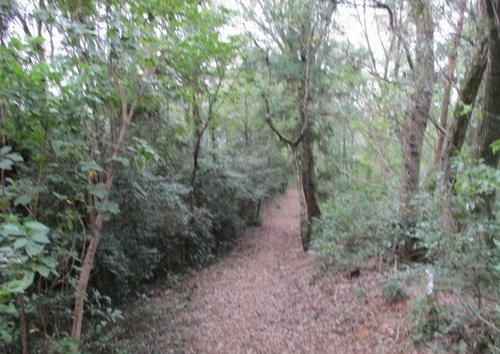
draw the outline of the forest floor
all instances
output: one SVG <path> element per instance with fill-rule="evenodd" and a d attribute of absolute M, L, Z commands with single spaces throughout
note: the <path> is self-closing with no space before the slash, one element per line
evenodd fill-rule
<path fill-rule="evenodd" d="M 269 203 L 264 211 L 264 219 L 261 226 L 248 229 L 241 236 L 237 245 L 228 255 L 222 257 L 215 263 L 197 273 L 175 289 L 159 290 L 140 303 L 128 317 L 128 334 L 135 333 L 129 344 L 133 342 L 134 351 L 144 353 L 388 353 L 414 353 L 419 352 L 410 342 L 405 318 L 408 312 L 408 301 L 395 305 L 387 305 L 382 298 L 381 291 L 384 279 L 380 270 L 375 264 L 368 263 L 361 266 L 359 276 L 351 277 L 344 273 L 331 274 L 322 272 L 314 255 L 302 251 L 299 235 L 299 208 L 297 191 L 291 188 L 286 194 Z"/>

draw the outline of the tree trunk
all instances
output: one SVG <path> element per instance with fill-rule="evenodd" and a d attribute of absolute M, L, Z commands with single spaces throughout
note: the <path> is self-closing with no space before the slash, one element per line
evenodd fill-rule
<path fill-rule="evenodd" d="M 451 123 L 448 129 L 441 156 L 440 163 L 440 168 L 442 172 L 442 185 L 446 191 L 452 192 L 452 187 L 455 181 L 456 175 L 451 167 L 453 158 L 457 156 L 464 143 L 472 112 L 472 107 L 475 103 L 476 99 L 486 66 L 486 40 L 482 40 L 477 48 L 465 74 L 460 84 L 459 94 L 459 98 L 455 105 L 452 116 Z M 441 222 L 444 229 L 450 232 L 456 233 L 461 229 L 454 215 L 452 201 L 447 197 L 444 198 L 441 213 Z"/>
<path fill-rule="evenodd" d="M 300 234 L 302 246 L 304 251 L 308 251 L 310 241 L 309 218 L 306 198 L 303 186 L 304 186 L 302 170 L 299 156 L 298 155 L 297 148 L 292 146 L 291 149 L 292 149 L 295 171 L 297 178 L 299 199 L 300 209 Z"/>
<path fill-rule="evenodd" d="M 102 236 L 103 214 L 102 210 L 96 210 L 91 217 L 91 240 L 85 252 L 84 258 L 80 272 L 78 285 L 75 297 L 72 322 L 71 337 L 80 341 L 81 336 L 84 311 L 84 300 L 86 293 L 98 246 Z M 120 156 L 125 140 L 128 128 L 133 116 L 139 99 L 142 94 L 143 87 L 139 90 L 139 94 L 135 96 L 130 106 L 127 103 L 127 97 L 126 92 L 115 70 L 114 63 L 109 63 L 110 74 L 119 92 L 121 107 L 121 113 L 122 119 L 117 140 L 113 143 L 114 147 L 106 171 L 104 184 L 105 190 L 105 196 L 102 200 L 102 202 L 108 201 L 113 183 L 116 167 L 116 161 Z"/>
<path fill-rule="evenodd" d="M 415 221 L 416 215 L 411 203 L 413 197 L 419 186 L 420 164 L 424 135 L 430 112 L 432 97 L 432 87 L 435 81 L 434 64 L 434 44 L 433 23 L 430 6 L 425 0 L 411 0 L 412 12 L 416 23 L 417 39 L 417 52 L 414 71 L 416 85 L 415 90 L 411 97 L 411 104 L 406 115 L 402 140 L 402 149 L 403 167 L 401 177 L 401 195 L 399 212 L 403 228 L 409 228 Z"/>
<path fill-rule="evenodd" d="M 95 258 L 98 246 L 102 237 L 103 213 L 101 210 L 97 210 L 91 218 L 91 239 L 85 253 L 84 259 L 81 267 L 78 286 L 75 296 L 71 337 L 80 340 L 81 336 L 84 311 L 84 300 Z M 122 148 L 127 128 L 130 122 L 131 115 L 123 121 L 115 148 L 113 152 L 111 160 L 106 172 L 106 178 L 104 184 L 106 193 L 103 202 L 108 201 L 113 183 L 116 165 L 116 161 Z"/>
<path fill-rule="evenodd" d="M 101 234 L 103 218 L 102 212 L 97 212 L 97 215 L 93 218 L 91 226 L 91 239 L 85 254 L 84 260 L 81 268 L 78 286 L 74 304 L 72 328 L 71 333 L 72 338 L 80 340 L 81 336 L 84 312 L 84 300 L 94 261 L 96 252 L 101 239 L 102 233 Z"/>
<path fill-rule="evenodd" d="M 28 340 L 27 323 L 26 318 L 25 305 L 25 301 L 24 294 L 20 294 L 19 296 L 18 294 L 18 302 L 20 307 L 19 316 L 20 328 L 21 336 L 20 334 L 21 340 L 21 350 L 22 354 L 29 354 Z"/>
<path fill-rule="evenodd" d="M 440 164 L 443 172 L 443 181 L 448 188 L 453 184 L 455 177 L 451 168 L 452 159 L 456 156 L 458 152 L 462 147 L 464 143 L 472 112 L 471 108 L 475 103 L 476 99 L 486 66 L 486 50 L 487 52 L 486 40 L 482 40 L 477 48 L 465 74 L 461 82 L 459 92 L 459 98 L 455 105 L 450 126 L 448 130 L 448 136 L 446 137 Z"/>
<path fill-rule="evenodd" d="M 475 153 L 476 157 L 482 159 L 484 163 L 494 168 L 497 167 L 500 154 L 499 152 L 494 153 L 490 145 L 500 138 L 500 46 L 499 29 L 500 25 L 499 20 L 496 16 L 500 13 L 500 0 L 484 0 L 484 4 L 487 15 L 488 23 L 487 22 L 488 40 L 487 65 L 484 80 L 484 89 L 482 107 L 482 118 L 477 129 L 476 142 L 476 149 Z M 484 196 L 484 205 L 481 206 L 482 212 L 493 218 L 492 208 L 496 194 L 492 193 Z"/>
<path fill-rule="evenodd" d="M 454 75 L 456 67 L 457 51 L 460 41 L 464 19 L 465 3 L 461 2 L 460 7 L 460 15 L 458 23 L 457 23 L 455 35 L 453 41 L 453 46 L 450 53 L 448 63 L 447 73 L 446 73 L 444 90 L 440 110 L 440 118 L 439 122 L 441 127 L 446 130 L 447 126 L 447 123 L 450 99 L 451 90 L 454 79 Z M 441 157 L 443 153 L 443 148 L 445 139 L 445 135 L 441 130 L 438 134 L 437 146 L 436 147 L 434 159 L 434 166 L 437 170 L 440 166 Z"/>
<path fill-rule="evenodd" d="M 191 189 L 190 208 L 192 212 L 198 205 L 198 199 L 199 201 L 197 186 L 197 175 L 199 168 L 199 157 L 201 148 L 201 144 L 204 131 L 199 107 L 195 97 L 193 95 L 193 109 L 192 111 L 195 128 L 193 136 L 194 141 L 192 151 L 193 164 L 191 176 Z"/>
<path fill-rule="evenodd" d="M 197 208 L 198 204 L 199 196 L 198 198 L 197 180 L 196 182 L 197 177 L 197 173 L 199 169 L 199 157 L 201 148 L 202 134 L 199 134 L 199 130 L 197 128 L 194 136 L 195 142 L 194 142 L 192 155 L 193 159 L 193 165 L 191 177 L 191 196 L 190 207 L 192 212 L 196 206 Z"/>
<path fill-rule="evenodd" d="M 316 192 L 314 180 L 314 159 L 312 143 L 310 133 L 310 127 L 308 126 L 305 132 L 302 144 L 302 172 L 303 188 L 306 201 L 308 216 L 308 220 L 311 221 L 315 217 L 319 216 L 320 212 L 317 202 L 316 196 Z"/>
<path fill-rule="evenodd" d="M 299 181 L 301 182 L 299 186 L 302 190 L 304 201 L 304 206 L 306 210 L 305 217 L 305 222 L 301 224 L 301 236 L 303 248 L 306 252 L 309 248 L 311 236 L 310 224 L 314 218 L 320 216 L 320 211 L 317 203 L 315 186 L 314 181 L 314 169 L 313 148 L 311 142 L 310 131 L 310 127 L 308 126 L 305 131 L 301 147 L 302 149 L 300 177 Z"/>
<path fill-rule="evenodd" d="M 299 180 L 301 182 L 299 186 L 302 190 L 306 210 L 305 215 L 305 221 L 301 223 L 301 236 L 303 248 L 306 252 L 309 248 L 311 235 L 310 224 L 313 218 L 318 217 L 320 213 L 316 198 L 316 193 L 314 181 L 314 160 L 311 129 L 311 122 L 309 108 L 312 101 L 309 88 L 311 82 L 310 69 L 312 65 L 312 58 L 310 58 L 310 47 L 301 49 L 301 62 L 303 69 L 303 76 L 300 83 L 298 99 L 299 112 L 301 125 L 304 130 L 301 145 L 302 150 L 301 157 L 300 171 L 301 177 Z"/>

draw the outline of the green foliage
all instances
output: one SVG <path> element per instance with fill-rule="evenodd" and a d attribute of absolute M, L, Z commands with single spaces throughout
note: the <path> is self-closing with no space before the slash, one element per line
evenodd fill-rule
<path fill-rule="evenodd" d="M 428 261 L 432 261 L 438 275 L 435 285 L 441 291 L 455 296 L 457 300 L 450 308 L 442 308 L 426 299 L 415 304 L 414 318 L 415 330 L 413 336 L 416 341 L 425 342 L 432 338 L 439 342 L 442 348 L 456 347 L 461 352 L 481 352 L 496 345 L 492 338 L 498 337 L 499 332 L 487 324 L 498 324 L 498 313 L 495 306 L 500 295 L 498 285 L 500 278 L 499 266 L 500 254 L 497 238 L 500 228 L 498 220 L 498 201 L 493 201 L 493 214 L 489 214 L 484 210 L 491 201 L 491 197 L 500 185 L 500 175 L 497 170 L 487 166 L 471 157 L 471 152 L 464 149 L 452 165 L 458 177 L 453 191 L 447 193 L 438 189 L 431 192 L 422 192 L 416 196 L 414 204 L 419 216 L 413 235 L 418 241 L 419 245 L 426 249 Z M 450 204 L 454 206 L 453 213 L 461 227 L 460 233 L 452 233 L 444 231 L 441 224 L 441 209 Z M 444 334 L 453 340 L 451 344 L 443 339 Z M 437 332 L 440 338 L 434 337 Z"/>
<path fill-rule="evenodd" d="M 316 220 L 313 226 L 314 239 L 313 244 L 313 249 L 322 255 L 326 263 L 338 269 L 344 269 L 354 263 L 386 253 L 391 244 L 391 232 L 395 219 L 395 211 L 388 207 L 386 196 L 376 193 L 368 195 L 360 185 L 359 188 L 347 189 L 343 192 L 341 188 L 336 189 L 336 195 L 324 201 L 321 208 L 322 214 L 320 219 Z M 342 189 L 343 183 L 338 184 Z"/>
<path fill-rule="evenodd" d="M 179 273 L 207 264 L 233 242 L 236 232 L 257 220 L 261 202 L 284 188 L 287 178 L 281 152 L 262 127 L 259 116 L 251 110 L 245 117 L 247 140 L 243 149 L 239 127 L 241 120 L 239 106 L 229 94 L 241 39 L 236 36 L 225 37 L 220 33 L 229 20 L 230 12 L 224 8 L 194 1 L 139 1 L 119 2 L 86 1 L 80 4 L 58 1 L 22 9 L 12 2 L 12 12 L 25 20 L 28 28 L 39 19 L 44 29 L 40 37 L 2 27 L 11 25 L 2 11 L 0 34 L 0 171 L 0 351 L 18 352 L 21 328 L 19 298 L 25 301 L 24 313 L 30 331 L 30 345 L 37 348 L 48 345 L 53 352 L 72 353 L 80 344 L 66 339 L 71 324 L 71 310 L 83 255 L 92 232 L 92 221 L 99 212 L 103 215 L 102 239 L 85 299 L 87 328 L 91 328 L 84 337 L 84 345 L 96 352 L 110 349 L 97 338 L 105 338 L 121 319 L 114 306 L 142 293 L 146 285 L 166 274 Z M 200 167 L 196 183 L 200 196 L 197 205 L 191 207 L 193 157 L 191 146 L 200 126 L 191 113 L 194 104 L 198 105 L 207 134 L 200 141 Z M 125 124 L 124 142 L 116 157 L 112 154 L 123 126 L 123 113 L 135 112 L 130 124 Z M 111 173 L 114 177 L 110 193 L 105 183 Z"/>
<path fill-rule="evenodd" d="M 51 343 L 50 352 L 52 354 L 79 354 L 80 352 L 78 348 L 79 348 L 79 341 L 76 340 L 72 338 L 65 338 L 61 340 L 56 340 Z"/>
<path fill-rule="evenodd" d="M 421 194 L 417 199 L 416 203 L 421 211 L 421 218 L 417 225 L 415 234 L 426 248 L 431 259 L 443 269 L 448 275 L 447 279 L 451 288 L 459 287 L 474 297 L 486 297 L 494 299 L 500 295 L 497 284 L 500 280 L 500 275 L 497 269 L 500 259 L 500 253 L 496 240 L 500 227 L 498 220 L 498 207 L 494 207 L 494 213 L 489 215 L 483 211 L 494 192 L 500 188 L 500 175 L 499 171 L 471 159 L 469 154 L 463 153 L 454 163 L 458 176 L 453 194 L 444 194 L 438 190 L 434 193 Z M 436 217 L 439 213 L 444 203 L 449 203 L 450 199 L 455 207 L 454 214 L 462 227 L 459 234 L 451 234 L 443 231 L 440 224 L 440 219 Z"/>
<path fill-rule="evenodd" d="M 414 342 L 418 343 L 430 340 L 437 334 L 440 328 L 440 320 L 438 306 L 434 298 L 430 297 L 426 297 L 426 298 L 415 300 L 410 311 L 409 322 L 413 325 L 411 336 Z"/>
<path fill-rule="evenodd" d="M 500 139 L 497 139 L 499 140 L 494 141 L 490 146 L 493 153 L 495 154 L 500 151 Z"/>
<path fill-rule="evenodd" d="M 14 320 L 19 314 L 16 304 L 16 297 L 24 295 L 33 282 L 37 273 L 46 279 L 51 275 L 59 276 L 56 269 L 58 263 L 56 253 L 50 250 L 49 229 L 44 225 L 38 222 L 30 220 L 21 221 L 12 216 L 0 226 L 0 267 L 2 271 L 0 277 L 0 311 L 2 315 L 0 319 L 0 343 L 11 344 L 15 335 Z"/>
<path fill-rule="evenodd" d="M 390 304 L 396 304 L 402 301 L 407 298 L 407 296 L 404 290 L 401 285 L 397 282 L 393 280 L 389 280 L 391 281 L 386 282 L 383 287 L 382 290 L 382 295 L 385 301 Z"/>
<path fill-rule="evenodd" d="M 136 292 L 141 291 L 143 286 L 160 275 L 172 271 L 183 271 L 188 267 L 202 266 L 212 261 L 216 253 L 231 245 L 237 232 L 248 224 L 254 223 L 259 202 L 284 189 L 284 178 L 275 164 L 265 167 L 269 163 L 266 157 L 260 156 L 263 150 L 254 151 L 254 156 L 237 153 L 231 156 L 229 152 L 217 153 L 217 158 L 208 157 L 201 160 L 201 173 L 199 177 L 201 194 L 200 207 L 191 212 L 188 201 L 190 189 L 174 176 L 163 176 L 158 173 L 168 167 L 161 162 L 153 168 L 140 172 L 132 172 L 122 171 L 118 176 L 116 182 L 117 187 L 112 197 L 119 203 L 120 213 L 112 218 L 105 226 L 103 242 L 98 255 L 97 268 L 95 280 L 97 285 L 116 300 L 125 299 Z M 183 151 L 177 151 L 176 156 L 182 155 Z"/>
<path fill-rule="evenodd" d="M 13 147 L 9 146 L 4 146 L 0 151 L 0 169 L 5 170 L 11 170 L 13 166 L 16 162 L 22 162 L 23 160 L 22 156 L 19 153 L 15 152 L 11 152 Z"/>

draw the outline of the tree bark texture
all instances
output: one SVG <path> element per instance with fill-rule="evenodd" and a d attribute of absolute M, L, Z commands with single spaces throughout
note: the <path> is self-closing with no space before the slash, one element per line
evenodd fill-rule
<path fill-rule="evenodd" d="M 492 143 L 500 139 L 500 40 L 499 36 L 500 32 L 500 19 L 497 17 L 500 13 L 500 0 L 484 0 L 484 5 L 487 16 L 487 27 L 488 40 L 487 63 L 484 78 L 484 88 L 482 105 L 481 110 L 482 116 L 477 130 L 476 141 L 476 149 L 475 153 L 476 157 L 482 159 L 486 165 L 496 168 L 498 164 L 500 152 L 494 152 L 491 146 Z M 493 207 L 495 196 L 494 192 L 484 196 L 484 204 L 480 207 L 487 216 L 493 217 Z"/>
<path fill-rule="evenodd" d="M 484 78 L 484 89 L 482 105 L 481 109 L 482 113 L 482 118 L 478 127 L 476 139 L 476 157 L 483 159 L 487 165 L 494 167 L 498 165 L 499 154 L 492 151 L 491 144 L 500 138 L 500 50 L 499 25 L 497 16 L 500 12 L 500 0 L 484 0 L 488 19 L 487 27 L 488 33 L 488 45 L 486 70 Z"/>
<path fill-rule="evenodd" d="M 319 217 L 320 211 L 317 203 L 314 173 L 314 159 L 310 111 L 311 102 L 312 100 L 309 88 L 311 83 L 310 69 L 312 65 L 311 51 L 308 43 L 306 46 L 301 48 L 301 61 L 303 72 L 303 76 L 301 80 L 298 94 L 298 105 L 301 125 L 304 129 L 302 138 L 300 159 L 301 177 L 299 180 L 299 186 L 302 190 L 306 210 L 305 214 L 306 222 L 301 223 L 301 238 L 304 251 L 309 250 L 311 235 L 310 225 L 314 217 Z"/>
<path fill-rule="evenodd" d="M 455 104 L 450 124 L 448 128 L 439 164 L 442 172 L 442 185 L 447 194 L 452 193 L 452 188 L 456 178 L 456 173 L 452 168 L 452 162 L 464 144 L 472 113 L 472 108 L 475 104 L 477 96 L 483 77 L 486 66 L 486 50 L 487 52 L 486 40 L 482 40 L 476 50 L 465 74 L 461 81 L 459 91 L 458 100 Z M 460 226 L 453 211 L 454 207 L 450 198 L 445 196 L 441 210 L 441 223 L 444 229 L 450 232 L 455 233 L 460 231 Z"/>
<path fill-rule="evenodd" d="M 463 146 L 470 121 L 472 110 L 464 108 L 468 107 L 472 108 L 475 103 L 476 99 L 486 66 L 486 50 L 487 52 L 486 40 L 482 40 L 477 48 L 465 74 L 460 84 L 459 93 L 459 98 L 454 107 L 451 121 L 440 162 L 443 173 L 443 180 L 447 188 L 453 184 L 455 177 L 451 168 L 451 164 L 452 160 Z"/>
<path fill-rule="evenodd" d="M 197 175 L 199 168 L 199 155 L 200 157 L 201 144 L 205 129 L 204 129 L 199 107 L 195 97 L 193 97 L 193 110 L 192 110 L 195 128 L 193 135 L 193 139 L 194 141 L 192 151 L 193 165 L 191 177 L 191 189 L 190 208 L 192 212 L 198 206 L 199 199 L 197 185 Z"/>
<path fill-rule="evenodd" d="M 71 333 L 71 337 L 80 341 L 84 314 L 84 302 L 89 281 L 94 262 L 95 257 L 102 235 L 102 229 L 104 217 L 102 210 L 95 210 L 90 217 L 90 223 L 91 239 L 85 253 L 79 276 L 78 286 L 75 295 Z M 139 98 L 143 95 L 144 85 L 139 89 L 139 93 L 133 98 L 132 103 L 128 105 L 126 92 L 116 72 L 114 64 L 110 63 L 110 74 L 118 90 L 121 104 L 121 123 L 119 131 L 106 171 L 104 183 L 105 195 L 101 202 L 108 201 L 113 183 L 117 165 L 117 160 L 121 154 L 122 148 L 125 142 L 127 132 L 136 108 Z"/>
<path fill-rule="evenodd" d="M 420 164 L 424 135 L 429 117 L 435 79 L 434 66 L 434 51 L 433 47 L 434 39 L 434 28 L 430 5 L 424 0 L 412 0 L 411 9 L 416 25 L 416 57 L 414 71 L 415 82 L 416 86 L 410 100 L 410 105 L 406 114 L 402 139 L 402 152 L 403 164 L 401 176 L 401 191 L 399 212 L 402 224 L 405 228 L 413 223 L 415 218 L 414 211 L 411 205 L 411 201 L 419 186 Z"/>

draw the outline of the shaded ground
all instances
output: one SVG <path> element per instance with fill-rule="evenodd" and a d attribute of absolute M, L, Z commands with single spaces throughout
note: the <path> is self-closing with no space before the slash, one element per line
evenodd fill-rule
<path fill-rule="evenodd" d="M 313 256 L 302 251 L 298 234 L 299 224 L 299 209 L 297 191 L 289 190 L 287 194 L 268 205 L 264 212 L 265 217 L 262 226 L 247 230 L 238 245 L 230 254 L 211 266 L 199 272 L 181 289 L 161 292 L 143 304 L 138 316 L 150 325 L 142 328 L 142 348 L 135 349 L 147 353 L 388 353 L 409 353 L 417 351 L 411 346 L 405 326 L 406 303 L 390 307 L 385 304 L 380 294 L 381 287 L 379 273 L 368 265 L 362 269 L 359 277 L 350 279 L 343 274 L 321 276 Z"/>

